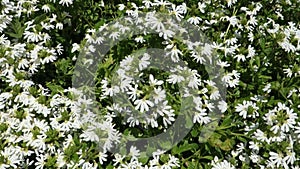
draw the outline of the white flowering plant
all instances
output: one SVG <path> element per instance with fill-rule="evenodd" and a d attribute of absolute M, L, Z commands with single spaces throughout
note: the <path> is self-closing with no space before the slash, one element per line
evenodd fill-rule
<path fill-rule="evenodd" d="M 264 0 L 253 2 L 242 0 L 189 0 L 118 0 L 114 1 L 92 0 L 1 0 L 0 6 L 0 168 L 118 168 L 122 169 L 129 168 L 161 169 L 178 168 L 198 169 L 205 168 L 244 168 L 299 168 L 300 111 L 300 54 L 300 0 Z"/>

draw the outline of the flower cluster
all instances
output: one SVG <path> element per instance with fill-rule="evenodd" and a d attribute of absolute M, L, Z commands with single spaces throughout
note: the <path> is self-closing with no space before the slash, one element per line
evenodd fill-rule
<path fill-rule="evenodd" d="M 96 1 L 89 0 L 1 0 L 0 8 L 0 168 L 143 168 L 147 169 L 186 168 L 291 168 L 295 169 L 300 167 L 299 157 L 300 121 L 299 122 L 300 97 L 300 61 L 299 52 L 300 48 L 299 1 L 293 0 L 251 2 L 238 0 L 202 0 L 198 1 L 164 0 Z M 172 135 L 176 137 L 182 128 L 189 128 L 190 132 L 175 145 L 171 141 L 159 142 L 161 149 L 155 149 L 149 145 L 145 153 L 135 144 L 116 153 L 112 150 L 127 141 L 150 137 L 167 132 L 181 114 L 190 115 Z M 96 54 L 101 57 L 100 61 L 92 57 Z M 160 49 L 155 52 L 145 48 Z M 106 48 L 99 48 L 102 44 Z"/>

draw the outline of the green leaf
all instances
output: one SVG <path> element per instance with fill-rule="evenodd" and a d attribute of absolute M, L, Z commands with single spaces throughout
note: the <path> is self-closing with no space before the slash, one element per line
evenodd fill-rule
<path fill-rule="evenodd" d="M 238 136 L 237 139 L 245 143 L 247 142 L 247 139 L 244 138 L 240 136 Z"/>
<path fill-rule="evenodd" d="M 193 127 L 194 124 L 191 118 L 191 116 L 190 118 L 187 114 L 186 116 L 185 120 L 186 118 L 185 127 L 189 129 Z"/>
<path fill-rule="evenodd" d="M 95 29 L 99 29 L 106 21 L 105 19 L 101 19 L 100 21 L 95 24 Z"/>
<path fill-rule="evenodd" d="M 139 162 L 143 163 L 141 164 L 146 164 L 148 162 L 149 158 L 149 157 L 146 156 L 146 157 L 139 158 Z"/>
<path fill-rule="evenodd" d="M 166 142 L 161 142 L 161 147 L 163 147 L 165 149 L 171 149 L 172 147 L 172 143 L 169 141 L 164 141 Z"/>
<path fill-rule="evenodd" d="M 191 132 L 192 137 L 197 137 L 198 135 L 199 134 L 197 129 L 193 129 Z"/>
<path fill-rule="evenodd" d="M 203 157 L 199 157 L 202 159 L 213 160 L 213 156 L 201 156 Z"/>
<path fill-rule="evenodd" d="M 52 94 L 56 94 L 62 92 L 63 92 L 64 88 L 58 85 L 50 83 L 49 81 L 46 85 L 52 92 Z"/>
<path fill-rule="evenodd" d="M 12 22 L 10 28 L 8 32 L 5 33 L 12 37 L 18 39 L 20 39 L 22 37 L 25 30 L 25 26 L 21 26 L 23 25 L 25 25 L 20 22 L 21 21 L 15 20 L 16 21 Z"/>
<path fill-rule="evenodd" d="M 271 76 L 259 75 L 258 77 L 261 79 L 271 80 L 273 78 Z"/>
<path fill-rule="evenodd" d="M 135 141 L 139 139 L 137 138 L 130 134 L 130 135 L 125 136 L 128 141 Z"/>
<path fill-rule="evenodd" d="M 223 121 L 221 125 L 222 127 L 227 126 L 231 126 L 232 120 L 232 115 L 227 115 Z"/>
<path fill-rule="evenodd" d="M 104 168 L 108 169 L 114 169 L 114 166 L 111 164 L 110 164 Z"/>
<path fill-rule="evenodd" d="M 42 13 L 44 14 L 38 15 L 39 16 L 35 17 L 34 22 L 35 24 L 39 24 L 47 18 L 47 14 L 46 13 Z"/>
<path fill-rule="evenodd" d="M 188 143 L 188 141 L 185 141 L 183 145 L 177 146 L 172 149 L 172 153 L 176 154 L 180 154 L 180 153 L 192 150 L 198 149 L 199 145 L 195 143 Z"/>
<path fill-rule="evenodd" d="M 225 142 L 223 142 L 220 146 L 221 149 L 225 151 L 230 151 L 233 147 L 235 143 L 236 142 L 232 139 L 226 139 Z"/>

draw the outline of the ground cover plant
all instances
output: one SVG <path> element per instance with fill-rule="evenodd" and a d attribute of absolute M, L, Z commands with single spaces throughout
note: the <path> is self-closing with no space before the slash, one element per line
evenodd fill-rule
<path fill-rule="evenodd" d="M 299 168 L 300 111 L 300 54 L 300 0 L 263 0 L 254 2 L 243 0 L 192 0 L 188 1 L 178 0 L 43 0 L 2 0 L 0 6 L 0 168 L 131 168 L 161 169 L 180 168 L 200 169 L 205 168 L 244 168 Z"/>

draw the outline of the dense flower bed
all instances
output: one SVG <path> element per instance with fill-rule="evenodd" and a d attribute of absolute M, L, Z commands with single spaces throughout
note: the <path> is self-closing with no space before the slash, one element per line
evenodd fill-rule
<path fill-rule="evenodd" d="M 118 0 L 114 1 L 92 0 L 2 0 L 0 6 L 0 168 L 131 168 L 167 169 L 172 168 L 246 168 L 299 168 L 300 111 L 300 64 L 300 0 L 265 0 L 254 2 L 243 0 L 192 0 L 184 2 L 183 0 Z M 140 147 L 135 141 L 143 138 L 155 138 L 147 142 L 147 147 Z M 169 132 L 173 139 L 158 139 L 154 136 Z M 102 58 L 93 58 L 96 52 Z M 178 120 L 181 125 L 173 128 Z M 197 36 L 190 32 L 201 33 Z M 105 51 L 100 45 L 106 45 Z"/>

